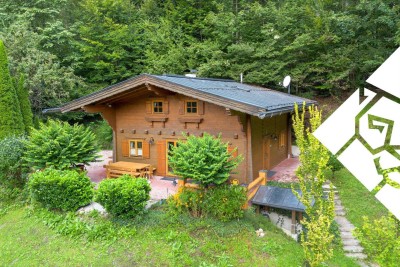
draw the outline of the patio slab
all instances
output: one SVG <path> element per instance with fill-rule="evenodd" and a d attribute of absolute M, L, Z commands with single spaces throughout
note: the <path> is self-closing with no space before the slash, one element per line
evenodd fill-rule
<path fill-rule="evenodd" d="M 177 190 L 177 186 L 172 181 L 168 180 L 160 180 L 164 177 L 158 176 L 154 176 L 150 181 L 151 187 L 152 189 L 150 193 L 150 199 L 155 200 L 167 199 L 171 195 L 175 194 Z M 92 182 L 96 183 L 96 184 L 106 178 L 106 169 L 102 167 L 107 164 L 112 158 L 112 150 L 105 150 L 98 153 L 102 156 L 99 158 L 97 162 L 93 162 L 85 166 L 88 175 Z"/>
<path fill-rule="evenodd" d="M 267 181 L 273 181 L 289 183 L 290 182 L 295 182 L 299 181 L 295 174 L 296 169 L 297 169 L 300 164 L 298 156 L 293 158 L 289 158 L 284 160 L 271 170 L 272 173 L 275 173 L 270 177 L 268 177 Z"/>

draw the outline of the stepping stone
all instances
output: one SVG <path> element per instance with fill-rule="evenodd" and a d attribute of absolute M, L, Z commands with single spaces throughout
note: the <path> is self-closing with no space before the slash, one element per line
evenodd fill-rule
<path fill-rule="evenodd" d="M 322 187 L 324 189 L 330 189 L 330 185 L 328 184 L 323 184 Z M 336 189 L 336 188 L 333 184 L 332 189 Z"/>
<path fill-rule="evenodd" d="M 343 247 L 344 251 L 348 252 L 359 253 L 363 252 L 363 248 L 362 247 L 358 245 L 354 246 L 348 246 L 344 245 Z"/>
<path fill-rule="evenodd" d="M 345 239 L 343 240 L 342 241 L 344 246 L 359 246 L 360 244 L 358 240 L 354 239 Z"/>
<path fill-rule="evenodd" d="M 351 232 L 341 232 L 341 236 L 342 240 L 345 239 L 354 239 L 354 238 Z"/>
<path fill-rule="evenodd" d="M 323 193 L 330 193 L 330 190 L 323 190 Z M 331 191 L 335 194 L 336 194 L 339 192 L 336 190 Z"/>
<path fill-rule="evenodd" d="M 345 211 L 341 210 L 343 211 L 336 211 L 336 215 L 339 216 L 344 216 L 346 214 Z"/>
<path fill-rule="evenodd" d="M 368 256 L 363 253 L 346 253 L 344 254 L 348 257 L 360 259 L 366 259 L 367 257 Z"/>
<path fill-rule="evenodd" d="M 339 224 L 341 225 L 342 224 L 348 223 L 348 220 L 343 216 L 337 216 L 339 215 L 335 216 L 335 221 Z"/>
<path fill-rule="evenodd" d="M 351 232 L 355 229 L 350 226 L 340 226 L 339 228 L 341 232 L 347 233 L 347 232 L 351 234 L 353 233 Z"/>
<path fill-rule="evenodd" d="M 344 211 L 344 207 L 342 206 L 335 206 L 335 211 Z"/>
<path fill-rule="evenodd" d="M 335 199 L 337 200 L 334 200 L 335 206 L 342 206 L 342 204 L 340 200 L 339 199 Z"/>

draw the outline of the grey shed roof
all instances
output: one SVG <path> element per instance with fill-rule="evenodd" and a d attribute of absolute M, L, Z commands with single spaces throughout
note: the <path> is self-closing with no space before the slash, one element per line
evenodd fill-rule
<path fill-rule="evenodd" d="M 122 93 L 144 84 L 151 84 L 172 91 L 232 109 L 262 118 L 279 114 L 293 111 L 295 102 L 300 105 L 304 102 L 308 105 L 316 103 L 315 101 L 260 87 L 236 82 L 232 80 L 180 76 L 176 75 L 157 75 L 143 74 L 105 88 L 99 91 L 70 102 L 61 107 L 61 111 L 64 112 L 75 110 L 86 105 L 94 104 L 108 97 Z"/>
<path fill-rule="evenodd" d="M 271 207 L 283 209 L 303 212 L 305 211 L 305 207 L 303 203 L 301 203 L 297 197 L 290 188 L 283 188 L 271 186 L 267 186 L 263 185 L 264 186 L 260 186 L 256 194 L 251 202 L 254 204 L 258 205 Z M 296 190 L 301 196 L 302 194 L 300 190 Z M 311 204 L 314 205 L 314 200 Z"/>

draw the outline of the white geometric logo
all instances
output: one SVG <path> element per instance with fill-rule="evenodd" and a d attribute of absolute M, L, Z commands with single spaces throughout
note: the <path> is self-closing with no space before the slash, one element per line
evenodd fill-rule
<path fill-rule="evenodd" d="M 365 88 L 362 96 L 359 89 L 350 97 L 314 132 L 314 136 L 328 149 L 337 156 L 338 160 L 370 191 L 374 193 L 376 197 L 396 218 L 400 220 L 400 47 L 367 79 L 368 83 L 378 88 L 369 90 Z"/>

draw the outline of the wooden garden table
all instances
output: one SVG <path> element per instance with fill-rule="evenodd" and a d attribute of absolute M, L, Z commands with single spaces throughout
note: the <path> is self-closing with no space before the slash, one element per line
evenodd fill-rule
<path fill-rule="evenodd" d="M 120 161 L 118 162 L 110 163 L 107 165 L 105 167 L 107 171 L 107 178 L 116 178 L 124 174 L 128 174 L 132 176 L 136 177 L 140 176 L 143 171 L 150 166 L 150 164 L 144 163 L 130 162 Z"/>

